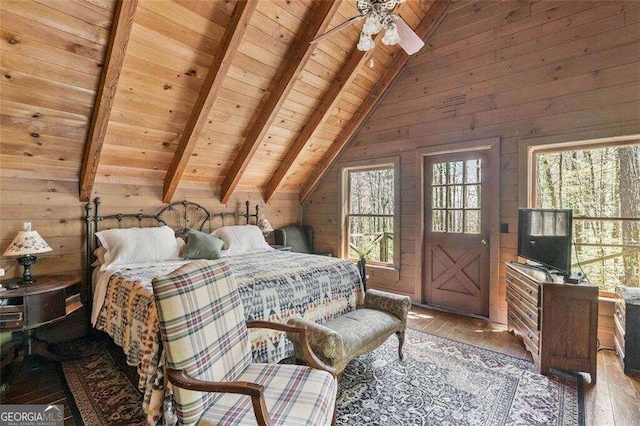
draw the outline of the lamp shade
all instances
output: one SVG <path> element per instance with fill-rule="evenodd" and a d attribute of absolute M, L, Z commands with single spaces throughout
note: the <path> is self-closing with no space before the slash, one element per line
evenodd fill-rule
<path fill-rule="evenodd" d="M 27 230 L 29 231 L 20 231 L 3 254 L 3 256 L 17 257 L 18 256 L 30 255 L 52 251 L 51 247 L 46 242 L 36 231 Z"/>

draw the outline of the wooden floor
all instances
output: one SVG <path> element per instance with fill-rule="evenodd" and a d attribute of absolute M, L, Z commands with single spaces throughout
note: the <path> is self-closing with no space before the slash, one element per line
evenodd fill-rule
<path fill-rule="evenodd" d="M 609 351 L 600 351 L 598 355 L 598 381 L 596 385 L 587 384 L 585 388 L 586 396 L 587 424 L 595 426 L 614 425 L 627 426 L 640 425 L 640 379 L 624 375 L 613 352 Z M 519 340 L 507 332 L 504 326 L 475 319 L 423 308 L 414 307 L 409 314 L 409 326 L 414 329 L 518 357 L 530 359 Z M 31 369 L 25 368 L 21 374 L 13 380 L 5 394 L 0 397 L 0 402 L 4 404 L 35 404 L 56 403 L 65 405 L 66 426 L 75 424 L 71 415 L 70 406 L 64 394 L 65 385 L 58 373 L 58 369 L 55 363 L 31 363 Z"/>

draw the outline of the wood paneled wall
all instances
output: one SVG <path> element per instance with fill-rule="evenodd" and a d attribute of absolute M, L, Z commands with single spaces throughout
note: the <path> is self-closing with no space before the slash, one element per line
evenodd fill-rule
<path fill-rule="evenodd" d="M 32 268 L 34 274 L 77 272 L 83 274 L 85 259 L 85 238 L 84 203 L 78 201 L 78 181 L 66 181 L 9 178 L 1 177 L 0 185 L 0 252 L 4 252 L 25 221 L 29 221 L 52 248 L 52 252 L 39 255 L 36 265 Z M 237 192 L 226 206 L 219 203 L 219 193 L 203 188 L 179 186 L 176 199 L 185 199 L 201 204 L 213 212 L 238 210 L 244 213 L 244 202 L 250 200 L 252 214 L 256 204 L 260 205 L 260 214 L 264 213 L 274 227 L 300 222 L 301 212 L 296 193 L 282 193 L 268 206 L 261 202 L 261 192 Z M 162 186 L 141 186 L 118 184 L 97 184 L 94 189 L 93 196 L 102 198 L 100 214 L 125 213 L 135 213 L 139 212 L 155 214 L 161 207 Z M 16 265 L 7 274 L 8 278 L 21 276 L 22 266 Z M 2 258 L 0 267 L 7 269 L 15 260 L 8 258 Z"/>
<path fill-rule="evenodd" d="M 640 126 L 639 90 L 640 66 L 640 2 L 630 1 L 459 1 L 450 7 L 445 18 L 428 43 L 393 85 L 303 207 L 303 221 L 316 229 L 316 248 L 323 252 L 340 246 L 340 165 L 355 160 L 401 155 L 401 262 L 399 275 L 372 273 L 371 286 L 407 294 L 422 302 L 421 277 L 416 276 L 416 265 L 421 261 L 416 254 L 416 218 L 422 210 L 416 197 L 418 148 L 495 137 L 501 137 L 501 169 L 500 222 L 509 224 L 509 233 L 500 235 L 501 262 L 514 260 L 516 251 L 518 194 L 518 143 L 525 138 L 560 135 L 570 141 L 593 135 L 603 136 L 637 133 Z M 500 303 L 496 320 L 504 321 L 506 316 L 504 265 L 498 282 Z"/>

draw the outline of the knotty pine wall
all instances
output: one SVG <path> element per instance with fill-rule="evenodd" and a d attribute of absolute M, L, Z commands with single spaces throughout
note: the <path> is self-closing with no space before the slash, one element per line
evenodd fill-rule
<path fill-rule="evenodd" d="M 509 224 L 509 233 L 500 235 L 501 263 L 516 258 L 518 191 L 518 147 L 521 139 L 557 135 L 569 141 L 605 136 L 637 133 L 640 127 L 639 90 L 640 66 L 640 2 L 590 1 L 459 1 L 451 6 L 444 20 L 427 44 L 392 86 L 355 137 L 345 149 L 303 207 L 303 221 L 316 229 L 316 248 L 321 251 L 336 250 L 340 245 L 340 166 L 358 160 L 399 155 L 401 159 L 401 264 L 398 278 L 373 272 L 370 286 L 411 295 L 417 301 L 422 302 L 421 278 L 416 275 L 416 217 L 422 208 L 416 200 L 417 148 L 495 137 L 501 138 L 501 172 L 500 221 Z M 498 321 L 506 320 L 505 269 L 503 264 L 500 269 L 499 288 Z"/>
<path fill-rule="evenodd" d="M 0 177 L 0 251 L 4 252 L 18 231 L 22 229 L 23 222 L 29 221 L 52 248 L 52 252 L 39 255 L 36 265 L 32 269 L 35 274 L 62 273 L 83 273 L 85 266 L 85 203 L 78 202 L 78 182 L 49 180 L 12 178 Z M 300 222 L 301 212 L 296 193 L 283 193 L 267 206 L 262 201 L 262 192 L 238 192 L 226 206 L 219 203 L 219 193 L 203 188 L 179 187 L 175 199 L 180 200 L 185 199 L 201 204 L 213 212 L 238 210 L 244 212 L 246 199 L 251 202 L 251 213 L 255 213 L 255 204 L 260 205 L 260 214 L 264 213 L 274 227 Z M 95 186 L 93 195 L 102 199 L 100 213 L 105 215 L 119 212 L 155 214 L 163 205 L 161 201 L 162 186 L 142 186 L 102 183 Z M 7 272 L 7 277 L 19 277 L 23 268 L 17 265 Z M 13 263 L 13 259 L 2 258 L 2 267 L 6 269 Z"/>

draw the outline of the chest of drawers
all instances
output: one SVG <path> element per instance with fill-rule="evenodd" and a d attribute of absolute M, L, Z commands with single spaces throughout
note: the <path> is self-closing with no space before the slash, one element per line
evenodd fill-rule
<path fill-rule="evenodd" d="M 508 329 L 521 337 L 526 348 L 530 353 L 539 371 L 543 374 L 547 374 L 550 368 L 574 371 L 587 372 L 591 375 L 591 382 L 596 383 L 597 347 L 598 290 L 596 286 L 585 284 L 574 285 L 547 281 L 545 273 L 522 265 L 510 263 L 507 266 L 507 285 Z"/>
<path fill-rule="evenodd" d="M 616 353 L 621 364 L 622 368 L 625 373 L 631 373 L 640 374 L 640 288 L 622 287 L 616 288 L 616 301 L 614 314 L 615 332 L 614 337 Z"/>

